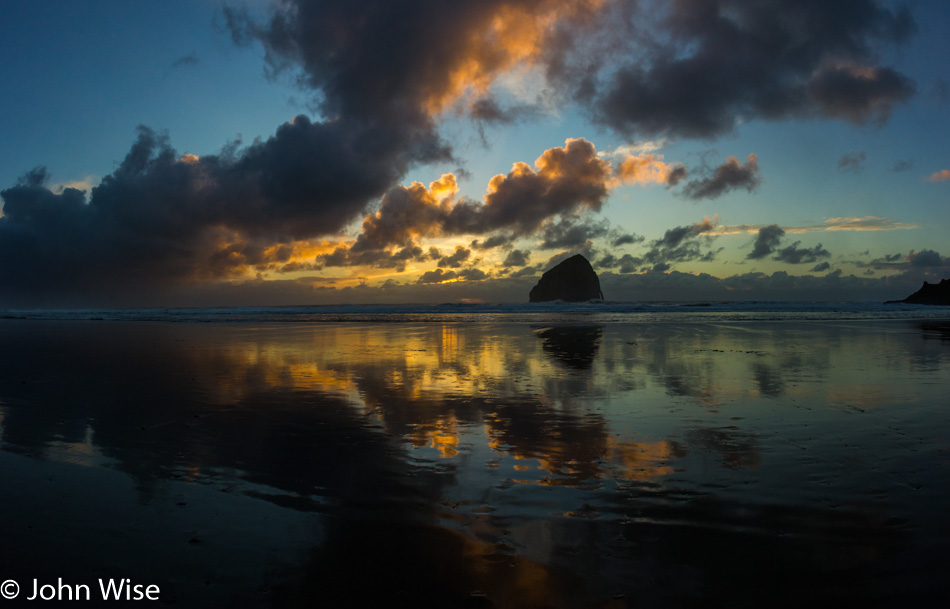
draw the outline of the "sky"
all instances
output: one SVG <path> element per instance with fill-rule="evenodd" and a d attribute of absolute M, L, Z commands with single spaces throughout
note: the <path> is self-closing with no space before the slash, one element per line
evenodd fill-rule
<path fill-rule="evenodd" d="M 927 282 L 950 277 L 950 123 L 949 4 L 940 0 L 893 2 L 869 0 L 456 0 L 66 1 L 9 1 L 0 4 L 0 78 L 4 84 L 0 118 L 0 306 L 23 308 L 478 302 L 523 302 L 543 271 L 578 252 L 592 261 L 608 301 L 879 300 L 903 298 Z"/>

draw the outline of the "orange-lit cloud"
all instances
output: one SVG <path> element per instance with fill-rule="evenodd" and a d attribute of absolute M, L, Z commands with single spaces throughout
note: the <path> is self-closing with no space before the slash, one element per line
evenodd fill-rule
<path fill-rule="evenodd" d="M 483 15 L 483 21 L 472 20 L 471 25 L 455 42 L 454 62 L 449 65 L 441 83 L 430 82 L 427 88 L 431 89 L 423 100 L 423 106 L 430 115 L 438 115 L 453 107 L 469 112 L 479 99 L 486 96 L 499 78 L 514 71 L 526 71 L 534 67 L 543 59 L 548 40 L 557 25 L 588 12 L 596 11 L 605 0 L 547 0 L 530 7 L 501 4 L 491 14 Z"/>
<path fill-rule="evenodd" d="M 197 278 L 227 278 L 273 271 L 280 273 L 289 273 L 303 271 L 311 271 L 316 268 L 313 262 L 316 256 L 329 253 L 339 246 L 338 242 L 325 240 L 317 242 L 306 241 L 261 245 L 249 240 L 228 235 L 222 235 L 209 254 L 205 264 L 196 270 Z"/>
<path fill-rule="evenodd" d="M 651 154 L 631 155 L 626 156 L 616 165 L 615 172 L 617 179 L 626 184 L 674 183 L 685 174 L 685 169 L 680 163 L 671 164 L 665 163 L 663 155 Z"/>
<path fill-rule="evenodd" d="M 927 179 L 928 181 L 933 182 L 941 182 L 950 180 L 950 169 L 944 169 L 931 174 Z"/>
<path fill-rule="evenodd" d="M 532 166 L 517 161 L 507 174 L 499 174 L 490 179 L 482 202 L 467 198 L 456 199 L 458 188 L 454 174 L 445 174 L 427 187 L 416 181 L 409 186 L 395 186 L 385 194 L 377 211 L 365 217 L 360 234 L 345 257 L 341 251 L 337 258 L 343 264 L 358 264 L 366 260 L 367 252 L 388 251 L 395 247 L 417 247 L 414 242 L 421 237 L 460 235 L 482 235 L 504 230 L 518 236 L 532 234 L 551 218 L 580 211 L 599 211 L 615 181 L 611 164 L 597 156 L 595 146 L 585 139 L 568 139 L 563 147 L 551 148 L 542 153 Z M 414 257 L 425 255 L 421 249 Z"/>

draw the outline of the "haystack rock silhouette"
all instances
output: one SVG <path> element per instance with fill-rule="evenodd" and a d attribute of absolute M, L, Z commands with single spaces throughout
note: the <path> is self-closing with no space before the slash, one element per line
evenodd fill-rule
<path fill-rule="evenodd" d="M 900 303 L 929 305 L 950 306 L 950 279 L 942 279 L 939 284 L 932 284 L 925 281 L 922 286 L 918 291 L 904 299 L 899 301 L 887 301 L 890 303 Z"/>
<path fill-rule="evenodd" d="M 589 261 L 583 256 L 578 254 L 563 261 L 543 274 L 537 285 L 529 293 L 529 302 L 544 302 L 558 300 L 570 302 L 585 302 L 593 300 L 603 300 L 603 295 L 598 278 Z"/>

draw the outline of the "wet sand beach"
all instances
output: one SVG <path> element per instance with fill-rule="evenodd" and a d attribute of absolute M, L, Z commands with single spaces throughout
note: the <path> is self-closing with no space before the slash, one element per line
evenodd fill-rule
<path fill-rule="evenodd" d="M 0 320 L 0 530 L 0 580 L 14 579 L 27 595 L 35 582 L 95 585 L 102 577 L 160 586 L 160 604 L 181 607 L 573 607 L 789 606 L 824 600 L 847 606 L 941 606 L 947 597 L 950 542 L 950 322 L 936 320 L 641 323 L 179 323 Z"/>

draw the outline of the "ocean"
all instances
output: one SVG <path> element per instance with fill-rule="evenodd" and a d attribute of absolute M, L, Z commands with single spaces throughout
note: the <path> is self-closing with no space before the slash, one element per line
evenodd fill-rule
<path fill-rule="evenodd" d="M 534 322 L 569 323 L 575 321 L 642 323 L 673 321 L 776 321 L 792 319 L 811 320 L 937 319 L 950 317 L 950 307 L 883 303 L 871 301 L 857 302 L 783 302 L 767 301 L 709 302 L 629 302 L 569 303 L 557 301 L 548 303 L 487 304 L 465 303 L 449 303 L 433 305 L 340 305 L 261 307 L 147 308 L 131 309 L 56 309 L 0 310 L 0 319 L 188 322 L 434 322 Z"/>
<path fill-rule="evenodd" d="M 716 303 L 712 302 L 239 308 L 38 311 L 0 311 L 0 592 L 56 601 L 113 606 L 100 591 L 124 581 L 129 595 L 152 593 L 164 607 L 444 607 L 591 608 L 727 606 L 789 606 L 821 602 L 869 607 L 944 606 L 950 587 L 945 575 L 950 563 L 950 308 L 866 303 Z"/>

